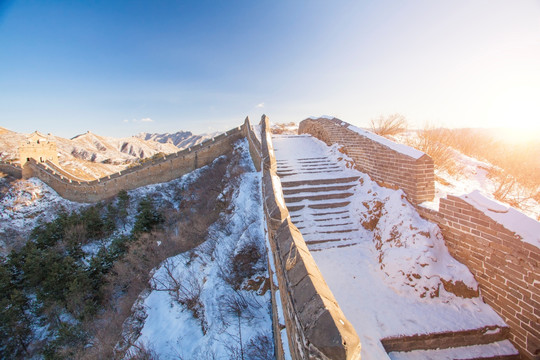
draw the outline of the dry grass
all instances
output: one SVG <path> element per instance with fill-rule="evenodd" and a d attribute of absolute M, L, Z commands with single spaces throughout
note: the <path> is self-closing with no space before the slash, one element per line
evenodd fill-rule
<path fill-rule="evenodd" d="M 273 134 L 282 134 L 295 135 L 297 134 L 298 126 L 297 124 L 293 122 L 288 122 L 290 123 L 282 123 L 272 124 L 271 130 Z"/>

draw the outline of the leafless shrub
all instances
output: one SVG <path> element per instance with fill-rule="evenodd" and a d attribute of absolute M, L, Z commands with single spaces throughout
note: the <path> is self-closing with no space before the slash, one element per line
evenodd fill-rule
<path fill-rule="evenodd" d="M 193 271 L 184 272 L 181 276 L 175 274 L 175 270 L 179 263 L 170 258 L 163 262 L 162 267 L 165 270 L 159 275 L 154 276 L 150 281 L 152 290 L 159 291 L 166 291 L 172 296 L 175 301 L 185 306 L 192 312 L 194 317 L 200 320 L 204 334 L 207 328 L 204 315 L 204 307 L 200 298 L 202 291 L 202 287 Z"/>
<path fill-rule="evenodd" d="M 123 359 L 130 360 L 158 360 L 159 358 L 155 350 L 154 350 L 147 345 L 142 343 L 131 344 L 134 349 L 130 350 Z"/>
<path fill-rule="evenodd" d="M 275 359 L 274 350 L 274 344 L 270 334 L 263 333 L 259 333 L 257 336 L 251 339 L 246 346 L 246 352 L 249 359 L 254 360 L 268 360 Z"/>
<path fill-rule="evenodd" d="M 240 290 L 244 281 L 250 278 L 260 270 L 258 267 L 259 261 L 263 255 L 254 240 L 244 243 L 243 247 L 228 254 L 228 256 L 224 258 L 216 258 L 216 264 L 218 267 L 218 276 L 236 291 Z"/>
<path fill-rule="evenodd" d="M 384 136 L 390 136 L 399 134 L 407 130 L 408 124 L 406 119 L 402 114 L 396 113 L 385 117 L 381 115 L 377 118 L 370 121 L 370 125 L 371 131 L 379 135 Z"/>
<path fill-rule="evenodd" d="M 427 154 L 433 159 L 436 168 L 440 170 L 445 171 L 452 175 L 460 174 L 461 170 L 455 161 L 453 151 L 449 145 L 451 142 L 452 134 L 448 129 L 440 128 L 436 128 L 430 125 L 425 125 L 423 129 L 419 130 L 417 133 L 418 138 L 410 140 L 408 144 Z"/>
<path fill-rule="evenodd" d="M 222 305 L 226 313 L 233 316 L 237 320 L 238 328 L 238 337 L 236 342 L 237 344 L 227 347 L 229 351 L 231 358 L 244 360 L 244 348 L 242 336 L 242 318 L 245 317 L 249 306 L 249 304 L 245 297 L 238 293 L 226 297 Z M 239 348 L 239 354 L 237 353 Z"/>

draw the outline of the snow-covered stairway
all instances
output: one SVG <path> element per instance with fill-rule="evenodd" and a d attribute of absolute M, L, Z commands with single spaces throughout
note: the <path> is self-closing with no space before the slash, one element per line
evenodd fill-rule
<path fill-rule="evenodd" d="M 438 236 L 430 235 L 432 225 L 421 219 L 412 206 L 405 201 L 401 192 L 380 187 L 366 175 L 354 170 L 336 146 L 328 147 L 322 142 L 308 135 L 273 135 L 273 146 L 285 201 L 292 220 L 302 234 L 323 276 L 347 318 L 355 328 L 362 342 L 362 360 L 462 359 L 503 360 L 519 359 L 516 349 L 507 339 L 509 329 L 495 312 L 478 297 L 464 298 L 448 293 L 439 285 L 436 295 L 421 292 L 430 286 L 434 278 L 466 279 L 470 272 L 446 253 L 443 245 L 433 243 Z M 369 220 L 378 216 L 374 226 Z M 383 241 L 376 243 L 377 235 Z"/>
<path fill-rule="evenodd" d="M 359 179 L 358 173 L 347 168 L 327 156 L 311 136 L 303 135 L 283 135 L 274 137 L 274 147 L 277 164 L 277 173 L 281 180 L 285 200 L 292 220 L 302 233 L 307 244 L 311 251 L 316 251 L 330 247 L 343 247 L 353 245 L 355 241 L 355 234 L 359 229 L 359 224 L 354 222 L 349 211 L 350 198 L 353 194 L 353 190 Z M 295 154 L 291 146 L 297 149 L 299 145 L 303 152 Z"/>

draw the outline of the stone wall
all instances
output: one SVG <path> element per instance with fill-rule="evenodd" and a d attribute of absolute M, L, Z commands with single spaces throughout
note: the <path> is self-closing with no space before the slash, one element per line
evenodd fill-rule
<path fill-rule="evenodd" d="M 268 118 L 264 115 L 261 121 L 261 151 L 251 151 L 262 157 L 263 185 L 263 201 L 268 233 L 270 252 L 269 265 L 273 298 L 274 330 L 276 345 L 276 359 L 287 359 L 285 351 L 290 352 L 292 359 L 360 359 L 360 341 L 354 329 L 341 310 L 318 268 L 300 232 L 291 221 L 284 201 L 279 178 L 276 174 L 276 162 L 273 150 Z M 256 141 L 252 141 L 249 146 L 255 146 Z M 250 134 L 251 139 L 256 138 L 255 134 Z M 253 128 L 249 125 L 248 130 L 253 132 Z M 254 162 L 258 161 L 256 156 Z"/>
<path fill-rule="evenodd" d="M 262 160 L 261 151 L 261 143 L 253 127 L 250 122 L 248 117 L 246 117 L 243 128 L 244 128 L 244 132 L 249 144 L 249 151 L 255 167 L 257 171 L 261 171 L 261 158 Z"/>
<path fill-rule="evenodd" d="M 433 160 L 427 155 L 404 145 L 394 143 L 377 135 L 365 132 L 367 136 L 361 134 L 349 124 L 337 119 L 318 118 L 320 119 L 306 119 L 299 124 L 299 133 L 307 133 L 323 141 L 329 145 L 337 143 L 343 146 L 343 151 L 353 159 L 358 169 L 369 175 L 380 184 L 403 189 L 413 203 L 419 203 L 432 200 L 434 196 L 434 167 Z M 411 157 L 411 153 L 420 155 Z"/>
<path fill-rule="evenodd" d="M 522 240 L 520 236 L 509 230 L 466 201 L 459 197 L 449 195 L 440 200 L 439 212 L 418 206 L 418 211 L 422 216 L 435 222 L 440 226 L 451 255 L 468 267 L 474 275 L 480 286 L 482 297 L 504 320 L 510 328 L 510 338 L 524 359 L 538 359 L 540 355 L 540 249 Z"/>
<path fill-rule="evenodd" d="M 130 190 L 146 185 L 170 181 L 180 177 L 196 169 L 209 164 L 219 156 L 232 151 L 234 142 L 245 136 L 245 126 L 243 125 L 193 147 L 171 154 L 159 159 L 142 164 L 94 181 L 79 181 L 60 171 L 56 171 L 50 167 L 31 159 L 22 169 L 22 177 L 27 178 L 34 176 L 42 180 L 62 196 L 67 199 L 80 202 L 95 202 L 115 196 L 120 190 Z"/>
<path fill-rule="evenodd" d="M 22 170 L 19 166 L 13 165 L 9 163 L 0 162 L 0 172 L 7 174 L 20 179 L 22 176 Z"/>

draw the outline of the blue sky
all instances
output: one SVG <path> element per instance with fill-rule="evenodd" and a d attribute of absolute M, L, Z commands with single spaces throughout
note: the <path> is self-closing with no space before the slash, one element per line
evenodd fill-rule
<path fill-rule="evenodd" d="M 356 125 L 366 126 L 372 118 L 396 112 L 404 114 L 415 127 L 426 123 L 454 127 L 540 126 L 540 1 L 455 0 L 451 1 L 102 1 L 0 1 L 0 126 L 26 133 L 36 130 L 68 137 L 90 130 L 101 135 L 126 136 L 142 131 L 159 132 L 189 130 L 197 133 L 226 130 L 241 124 L 246 115 L 258 122 L 264 112 L 275 122 L 297 122 L 311 115 L 333 115 Z"/>

